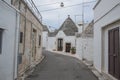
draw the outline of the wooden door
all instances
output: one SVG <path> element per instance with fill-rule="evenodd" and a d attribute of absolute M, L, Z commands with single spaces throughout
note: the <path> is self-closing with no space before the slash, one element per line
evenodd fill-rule
<path fill-rule="evenodd" d="M 71 43 L 66 43 L 66 52 L 70 52 L 71 47 Z"/>
<path fill-rule="evenodd" d="M 63 49 L 63 39 L 58 39 L 58 51 L 62 51 Z"/>
<path fill-rule="evenodd" d="M 110 74 L 118 79 L 120 79 L 120 59 L 119 54 L 120 56 L 119 49 L 119 28 L 114 28 L 116 29 L 109 30 L 109 72 Z"/>

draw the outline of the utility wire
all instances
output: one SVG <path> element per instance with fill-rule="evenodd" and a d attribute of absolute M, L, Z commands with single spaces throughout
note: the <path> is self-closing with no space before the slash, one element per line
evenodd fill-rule
<path fill-rule="evenodd" d="M 71 7 L 72 7 L 84 4 L 96 2 L 97 1 L 89 1 L 91 2 L 86 2 L 78 4 L 72 5 L 67 6 L 62 8 L 57 8 L 45 10 L 39 11 L 42 12 L 50 11 L 60 9 Z"/>
<path fill-rule="evenodd" d="M 51 3 L 40 5 L 36 6 L 39 7 L 44 6 L 51 5 L 63 2 L 68 2 L 68 0 L 66 0 L 64 1 Z M 69 0 L 70 1 L 72 0 Z"/>

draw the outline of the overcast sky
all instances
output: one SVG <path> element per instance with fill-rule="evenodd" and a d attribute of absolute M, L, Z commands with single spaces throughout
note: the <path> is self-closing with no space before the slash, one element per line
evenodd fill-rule
<path fill-rule="evenodd" d="M 82 2 L 82 0 L 33 0 L 35 3 L 41 14 L 43 18 L 43 24 L 48 25 L 46 26 L 50 26 L 57 29 L 61 26 L 64 21 L 68 16 L 69 14 L 70 16 L 75 23 L 80 23 L 78 22 L 82 21 L 82 15 L 81 17 L 82 13 L 82 5 L 80 5 Z M 84 22 L 90 22 L 93 18 L 93 7 L 95 3 L 96 2 L 91 2 L 93 3 L 88 3 L 84 4 Z M 89 2 L 94 1 L 96 0 L 84 0 L 84 2 Z M 62 2 L 64 3 L 64 7 L 60 7 L 60 3 Z M 68 6 L 72 6 L 70 7 L 66 7 Z M 56 9 L 56 10 L 52 10 L 54 9 Z M 76 5 L 74 6 L 71 5 Z M 58 9 L 55 8 L 60 8 Z M 76 19 L 75 17 L 76 15 Z"/>

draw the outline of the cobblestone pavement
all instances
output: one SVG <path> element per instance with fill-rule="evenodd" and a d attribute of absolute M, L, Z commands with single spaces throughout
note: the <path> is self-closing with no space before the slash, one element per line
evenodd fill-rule
<path fill-rule="evenodd" d="M 88 67 L 84 65 L 81 61 L 77 59 L 72 57 L 59 54 L 54 53 L 47 51 L 43 51 L 43 54 L 45 57 L 42 62 L 38 65 L 37 66 L 32 74 L 28 76 L 25 80 L 98 80 L 96 76 L 92 73 L 90 69 L 86 68 Z"/>

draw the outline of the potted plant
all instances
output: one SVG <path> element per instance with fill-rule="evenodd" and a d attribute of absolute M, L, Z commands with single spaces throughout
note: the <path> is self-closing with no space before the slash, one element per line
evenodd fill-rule
<path fill-rule="evenodd" d="M 74 47 L 71 48 L 71 53 L 74 54 L 76 53 L 76 48 Z"/>

